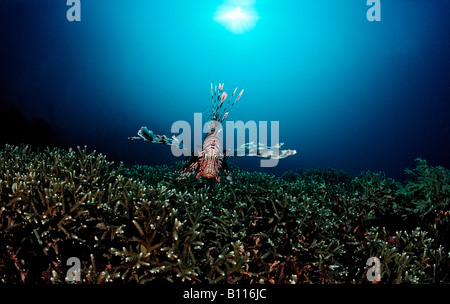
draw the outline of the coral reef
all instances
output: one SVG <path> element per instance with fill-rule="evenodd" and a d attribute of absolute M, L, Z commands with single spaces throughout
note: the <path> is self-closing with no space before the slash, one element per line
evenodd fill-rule
<path fill-rule="evenodd" d="M 80 283 L 142 283 L 151 282 L 227 283 L 372 283 L 366 277 L 370 267 L 365 264 L 369 257 L 378 257 L 381 263 L 381 283 L 449 283 L 450 255 L 448 245 L 450 209 L 450 171 L 440 167 L 432 167 L 419 158 L 416 170 L 406 170 L 409 180 L 403 185 L 379 173 L 365 172 L 355 177 L 331 169 L 289 172 L 278 178 L 264 173 L 246 172 L 232 165 L 233 185 L 223 178 L 220 183 L 194 178 L 179 181 L 178 172 L 183 165 L 153 167 L 137 165 L 127 167 L 107 161 L 105 156 L 82 148 L 66 150 L 55 148 L 36 154 L 27 146 L 6 145 L 0 153 L 0 281 L 4 283 L 68 283 L 69 257 L 77 257 L 81 262 Z"/>

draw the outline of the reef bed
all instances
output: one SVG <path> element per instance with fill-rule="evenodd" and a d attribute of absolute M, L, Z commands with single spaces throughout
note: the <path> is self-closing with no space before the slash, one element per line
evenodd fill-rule
<path fill-rule="evenodd" d="M 450 170 L 429 166 L 425 160 L 418 159 L 415 170 L 405 170 L 408 180 L 403 184 L 386 177 L 381 173 L 363 172 L 357 178 L 331 169 L 288 172 L 279 177 L 257 172 L 246 172 L 231 166 L 233 184 L 223 178 L 220 183 L 194 177 L 182 180 L 178 179 L 178 169 L 183 165 L 153 167 L 140 165 L 126 166 L 108 161 L 104 155 L 83 148 L 64 150 L 56 148 L 37 153 L 28 146 L 5 146 L 0 152 L 0 278 L 2 283 L 104 283 L 125 284 L 155 282 L 194 283 L 365 283 L 449 283 L 450 255 L 449 248 Z M 380 261 L 380 279 L 369 281 L 367 260 L 373 257 Z M 79 280 L 69 281 L 70 257 L 80 261 Z"/>

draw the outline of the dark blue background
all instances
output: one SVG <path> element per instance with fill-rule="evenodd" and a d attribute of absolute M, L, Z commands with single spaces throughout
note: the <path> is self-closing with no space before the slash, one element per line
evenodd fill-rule
<path fill-rule="evenodd" d="M 365 0 L 334 1 L 314 0 L 257 1 L 254 6 L 260 17 L 255 27 L 244 34 L 234 34 L 213 20 L 214 12 L 224 2 L 215 0 L 171 1 L 143 1 L 81 0 L 81 22 L 68 22 L 66 1 L 43 0 L 39 1 L 1 0 L 0 8 L 0 112 L 3 142 L 33 141 L 64 146 L 87 146 L 107 155 L 110 160 L 151 164 L 172 164 L 177 160 L 166 146 L 126 140 L 144 125 L 159 134 L 171 135 L 170 128 L 177 119 L 193 122 L 193 113 L 206 110 L 210 103 L 210 83 L 224 82 L 229 93 L 237 86 L 246 90 L 229 115 L 229 120 L 280 121 L 280 138 L 287 148 L 296 149 L 298 154 L 280 161 L 276 168 L 260 169 L 258 158 L 233 159 L 234 163 L 245 169 L 279 174 L 287 170 L 330 167 L 357 175 L 363 170 L 382 171 L 391 177 L 404 180 L 404 168 L 415 168 L 414 158 L 422 157 L 432 164 L 450 168 L 449 146 L 450 76 L 449 1 L 381 1 L 381 22 L 370 22 L 365 18 L 368 7 Z M 44 130 L 47 124 L 57 136 L 50 141 Z"/>

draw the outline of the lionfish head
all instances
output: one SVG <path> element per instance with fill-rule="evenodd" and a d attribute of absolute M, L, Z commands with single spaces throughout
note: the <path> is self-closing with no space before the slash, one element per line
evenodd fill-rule
<path fill-rule="evenodd" d="M 219 183 L 220 179 L 219 174 L 220 164 L 220 160 L 219 158 L 209 157 L 205 157 L 205 158 L 200 165 L 200 169 L 197 175 L 196 174 L 196 178 L 202 177 L 207 178 L 215 178 Z"/>

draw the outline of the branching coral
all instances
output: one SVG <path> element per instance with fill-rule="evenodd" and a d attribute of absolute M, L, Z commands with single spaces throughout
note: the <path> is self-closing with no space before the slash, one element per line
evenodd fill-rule
<path fill-rule="evenodd" d="M 356 178 L 330 169 L 292 172 L 280 178 L 257 172 L 249 173 L 232 166 L 233 185 L 224 179 L 219 183 L 195 178 L 179 181 L 176 167 L 125 166 L 107 161 L 105 155 L 88 152 L 86 147 L 67 151 L 55 149 L 33 154 L 27 146 L 7 146 L 0 153 L 0 281 L 5 282 L 41 282 L 64 283 L 68 267 L 66 263 L 69 257 L 77 257 L 81 262 L 81 283 L 135 283 L 158 282 L 227 283 L 368 283 L 366 262 L 369 257 L 377 257 L 381 260 L 382 283 L 402 283 L 449 282 L 447 271 L 450 261 L 447 239 L 449 175 L 447 170 L 428 166 L 424 161 L 420 161 L 416 172 L 409 170 L 410 181 L 404 186 L 378 173 L 364 172 Z"/>
<path fill-rule="evenodd" d="M 409 204 L 403 206 L 399 206 L 399 208 L 404 208 L 407 214 L 413 213 L 423 218 L 433 213 L 434 214 L 448 211 L 450 208 L 450 171 L 442 167 L 430 167 L 425 160 L 418 158 L 417 160 L 417 166 L 415 170 L 406 169 L 405 171 L 408 176 L 408 180 L 406 186 L 400 189 L 398 194 Z"/>

